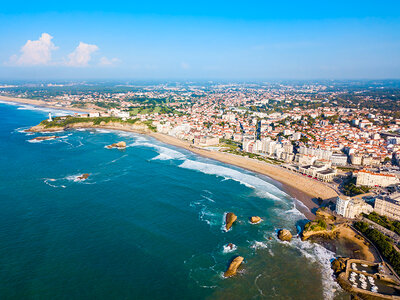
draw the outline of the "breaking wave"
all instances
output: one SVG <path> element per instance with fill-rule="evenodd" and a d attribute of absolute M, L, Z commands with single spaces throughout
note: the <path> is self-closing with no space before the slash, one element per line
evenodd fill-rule
<path fill-rule="evenodd" d="M 186 159 L 179 167 L 199 171 L 206 174 L 218 176 L 222 177 L 226 180 L 233 180 L 238 182 L 252 189 L 261 190 L 264 197 L 271 198 L 275 200 L 282 200 L 277 195 L 282 196 L 286 194 L 273 185 L 261 179 L 256 176 L 247 174 L 243 172 L 234 169 L 219 165 Z"/>
<path fill-rule="evenodd" d="M 333 271 L 331 267 L 331 260 L 335 258 L 335 253 L 331 251 L 316 243 L 312 243 L 307 241 L 302 241 L 298 238 L 295 238 L 288 244 L 298 249 L 304 257 L 314 263 L 318 263 L 321 268 L 321 274 L 323 289 L 324 299 L 334 299 L 336 292 L 340 291 L 341 289 L 339 285 L 335 280 Z"/>

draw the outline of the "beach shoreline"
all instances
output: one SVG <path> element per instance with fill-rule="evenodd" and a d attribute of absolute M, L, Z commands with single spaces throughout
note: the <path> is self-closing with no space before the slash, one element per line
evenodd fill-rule
<path fill-rule="evenodd" d="M 315 200 L 319 197 L 325 200 L 336 198 L 337 194 L 333 189 L 323 183 L 290 171 L 282 167 L 273 165 L 268 163 L 229 153 L 210 150 L 196 147 L 188 142 L 169 135 L 156 132 L 145 132 L 128 128 L 124 128 L 104 125 L 90 126 L 84 128 L 99 128 L 130 132 L 142 134 L 152 137 L 163 143 L 185 149 L 203 157 L 208 158 L 266 176 L 270 178 L 281 185 L 281 189 L 295 199 L 294 204 L 298 210 L 311 220 L 315 218 L 315 212 L 319 206 Z M 83 112 L 89 112 L 89 110 L 80 110 L 72 108 L 51 106 L 39 103 L 44 101 L 17 98 L 18 101 L 14 101 L 15 98 L 0 96 L 1 101 L 17 103 L 18 104 L 26 104 L 59 110 L 73 110 Z"/>
<path fill-rule="evenodd" d="M 72 107 L 64 107 L 47 104 L 46 101 L 23 98 L 12 97 L 8 96 L 1 96 L 0 94 L 0 101 L 12 103 L 17 104 L 23 104 L 35 106 L 39 107 L 48 108 L 59 110 L 71 111 L 83 113 L 97 112 L 97 110 L 91 109 L 84 109 Z"/>

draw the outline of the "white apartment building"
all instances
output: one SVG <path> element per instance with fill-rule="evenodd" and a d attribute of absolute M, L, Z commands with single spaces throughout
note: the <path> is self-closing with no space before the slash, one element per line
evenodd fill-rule
<path fill-rule="evenodd" d="M 337 196 L 336 207 L 336 213 L 344 217 L 353 219 L 360 215 L 362 213 L 368 214 L 372 212 L 374 208 L 363 200 L 358 198 L 352 198 L 343 196 L 339 196 L 338 198 Z"/>
<path fill-rule="evenodd" d="M 362 171 L 357 171 L 352 174 L 355 174 L 357 178 L 356 183 L 356 185 L 362 185 L 372 187 L 377 186 L 386 187 L 390 185 L 399 183 L 399 178 L 395 175 L 392 174 L 376 173 L 365 170 L 360 170 Z"/>
<path fill-rule="evenodd" d="M 318 159 L 330 160 L 332 155 L 332 151 L 318 148 L 309 148 L 302 146 L 299 149 L 299 153 L 302 154 L 315 156 Z"/>
<path fill-rule="evenodd" d="M 347 156 L 344 154 L 333 153 L 331 157 L 331 161 L 333 165 L 342 166 L 348 165 L 347 164 Z"/>

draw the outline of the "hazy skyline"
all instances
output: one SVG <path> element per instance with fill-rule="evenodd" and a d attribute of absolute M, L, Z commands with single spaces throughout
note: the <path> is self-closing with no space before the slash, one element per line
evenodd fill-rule
<path fill-rule="evenodd" d="M 115 2 L 102 2 L 82 3 L 75 1 L 60 3 L 42 1 L 33 3 L 23 3 L 19 5 L 3 4 L 0 10 L 0 79 L 79 79 L 86 78 L 99 79 L 122 78 L 145 79 L 337 79 L 400 78 L 400 4 L 394 1 L 335 1 L 334 6 L 314 1 L 287 1 L 281 4 L 268 1 L 256 1 L 250 4 L 237 1 L 202 2 L 198 4 L 176 1 L 167 3 L 156 1 L 145 3 L 132 2 L 128 4 Z"/>

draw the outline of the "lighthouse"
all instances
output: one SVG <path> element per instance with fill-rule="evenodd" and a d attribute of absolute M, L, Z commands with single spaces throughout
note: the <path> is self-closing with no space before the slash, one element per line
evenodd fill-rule
<path fill-rule="evenodd" d="M 50 112 L 49 111 L 49 116 L 48 121 L 51 122 L 52 122 L 52 117 Z"/>

